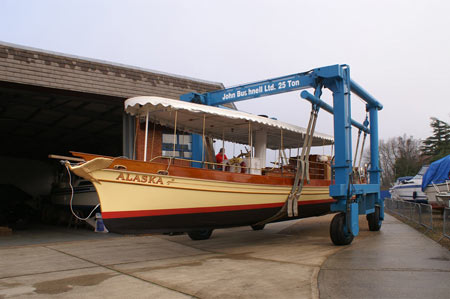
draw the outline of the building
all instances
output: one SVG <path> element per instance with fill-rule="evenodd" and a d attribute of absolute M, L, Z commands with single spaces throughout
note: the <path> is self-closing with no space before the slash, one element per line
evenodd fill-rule
<path fill-rule="evenodd" d="M 0 42 L 0 135 L 3 145 L 0 149 L 0 161 L 4 167 L 0 177 L 0 185 L 12 184 L 34 197 L 48 196 L 57 173 L 58 163 L 48 158 L 48 154 L 70 155 L 68 151 L 78 151 L 115 156 L 123 155 L 140 159 L 144 142 L 144 128 L 141 122 L 123 113 L 123 104 L 125 99 L 136 96 L 147 95 L 178 99 L 181 94 L 192 92 L 205 92 L 223 88 L 222 84 L 102 61 L 46 51 Z M 159 126 L 150 127 L 149 157 L 158 156 L 168 149 L 168 137 L 173 143 L 173 133 Z M 178 155 L 189 157 L 189 136 L 179 135 Z"/>

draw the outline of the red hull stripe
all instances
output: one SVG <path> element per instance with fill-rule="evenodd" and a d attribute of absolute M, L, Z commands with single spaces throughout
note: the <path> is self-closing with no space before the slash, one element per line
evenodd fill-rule
<path fill-rule="evenodd" d="M 260 209 L 282 207 L 284 203 L 270 203 L 268 204 L 256 204 L 250 205 L 228 206 L 207 207 L 199 208 L 191 208 L 169 209 L 149 210 L 127 211 L 106 212 L 102 212 L 102 218 L 106 219 L 139 217 L 156 216 L 168 215 L 187 214 L 204 213 L 246 210 Z M 335 201 L 331 199 L 326 200 L 302 201 L 299 205 L 319 204 L 324 203 L 331 203 Z"/>

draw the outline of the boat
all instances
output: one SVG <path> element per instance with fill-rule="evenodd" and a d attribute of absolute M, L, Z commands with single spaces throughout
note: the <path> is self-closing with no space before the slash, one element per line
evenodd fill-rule
<path fill-rule="evenodd" d="M 430 166 L 427 171 L 424 175 L 423 180 L 421 187 L 425 193 L 427 197 L 429 202 L 433 205 L 437 207 L 450 207 L 449 203 L 450 197 L 450 155 L 449 155 L 436 161 L 430 164 Z"/>
<path fill-rule="evenodd" d="M 188 232 L 191 239 L 208 239 L 213 229 L 219 228 L 250 225 L 255 230 L 264 228 L 266 223 L 323 215 L 330 212 L 330 204 L 336 201 L 328 194 L 331 181 L 330 160 L 320 155 L 311 155 L 311 159 L 301 162 L 298 154 L 294 157 L 282 159 L 273 167 L 264 167 L 266 159 L 266 149 L 274 149 L 284 153 L 288 149 L 299 149 L 306 138 L 311 146 L 321 146 L 333 144 L 333 137 L 317 132 L 309 136 L 306 129 L 273 119 L 234 110 L 156 97 L 135 97 L 125 101 L 125 111 L 145 123 L 145 143 L 141 160 L 133 160 L 122 157 L 112 157 L 76 152 L 71 154 L 85 161 L 76 164 L 66 163 L 67 167 L 75 174 L 93 183 L 98 195 L 103 221 L 109 231 L 121 233 L 174 232 Z M 149 122 L 172 129 L 175 137 L 177 132 L 201 134 L 203 144 L 201 160 L 196 161 L 175 157 L 175 141 L 173 147 L 173 155 L 148 157 L 147 150 L 153 142 L 147 139 Z M 232 167 L 220 167 L 213 160 L 212 138 L 250 146 L 249 154 L 244 171 L 226 171 Z M 306 176 L 298 176 L 298 166 L 302 163 L 306 165 Z M 293 185 L 301 181 L 302 187 L 297 195 L 293 196 Z"/>
<path fill-rule="evenodd" d="M 56 184 L 53 186 L 51 194 L 51 203 L 57 206 L 67 207 L 71 206 L 73 210 L 78 212 L 79 216 L 88 215 L 99 203 L 98 195 L 94 186 L 91 181 L 75 176 L 73 176 L 72 186 L 68 183 L 68 179 L 67 179 Z"/>
<path fill-rule="evenodd" d="M 425 165 L 426 166 L 422 166 L 418 173 L 414 176 L 404 177 L 399 177 L 389 191 L 391 195 L 391 198 L 396 199 L 404 200 L 419 203 L 427 203 L 427 197 L 421 189 L 422 185 L 422 179 L 429 166 Z"/>

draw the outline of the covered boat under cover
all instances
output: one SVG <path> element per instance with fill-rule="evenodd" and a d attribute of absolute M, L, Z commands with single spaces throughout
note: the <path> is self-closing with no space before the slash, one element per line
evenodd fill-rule
<path fill-rule="evenodd" d="M 422 190 L 425 190 L 429 184 L 438 184 L 443 183 L 450 179 L 450 155 L 449 155 L 436 161 L 431 164 L 427 171 L 424 175 L 422 181 Z"/>
<path fill-rule="evenodd" d="M 297 148 L 302 146 L 306 132 L 305 128 L 297 126 L 273 119 L 240 111 L 163 98 L 151 96 L 133 97 L 125 101 L 125 111 L 129 114 L 144 118 L 148 116 L 148 120 L 166 127 L 174 128 L 175 124 L 177 131 L 182 131 L 202 135 L 204 131 L 205 136 L 218 139 L 222 139 L 233 142 L 243 144 L 248 144 L 249 136 L 249 132 L 255 132 L 261 130 L 267 130 L 267 148 L 272 149 L 280 149 L 282 135 L 282 148 Z M 312 146 L 321 146 L 333 144 L 333 137 L 329 135 L 321 133 L 314 133 Z"/>

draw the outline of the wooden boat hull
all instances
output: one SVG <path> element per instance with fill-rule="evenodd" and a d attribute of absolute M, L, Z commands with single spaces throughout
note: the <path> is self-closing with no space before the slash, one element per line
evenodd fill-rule
<path fill-rule="evenodd" d="M 277 213 L 284 204 L 291 189 L 288 180 L 274 178 L 263 180 L 259 183 L 249 183 L 238 178 L 234 181 L 214 179 L 205 179 L 204 172 L 216 175 L 221 171 L 201 169 L 193 171 L 191 177 L 159 174 L 139 171 L 132 171 L 142 169 L 133 161 L 121 161 L 121 165 L 127 163 L 126 170 L 114 169 L 114 165 L 108 168 L 94 169 L 88 165 L 89 173 L 99 196 L 103 220 L 108 229 L 113 232 L 130 233 L 160 231 L 183 231 L 199 229 L 251 225 L 268 218 Z M 328 213 L 330 205 L 333 201 L 329 196 L 327 184 L 305 185 L 299 201 L 299 218 L 322 215 Z M 83 165 L 71 169 L 78 175 L 83 176 Z M 177 167 L 171 165 L 173 173 L 177 174 Z M 255 175 L 244 174 L 249 177 L 259 177 Z M 195 171 L 203 174 L 198 178 Z M 186 170 L 178 170 L 179 174 Z M 223 172 L 223 176 L 229 175 Z"/>
<path fill-rule="evenodd" d="M 209 212 L 181 214 L 175 214 L 155 216 L 130 217 L 118 218 L 109 218 L 103 220 L 108 230 L 114 232 L 128 234 L 160 232 L 184 232 L 194 230 L 222 228 L 231 227 L 253 225 L 272 216 L 278 212 L 282 205 L 277 207 L 267 208 L 252 208 L 240 210 L 232 210 L 220 212 Z M 282 221 L 324 215 L 330 213 L 330 202 L 324 203 L 307 204 L 299 206 L 299 216 L 294 218 L 283 218 L 276 221 Z"/>

